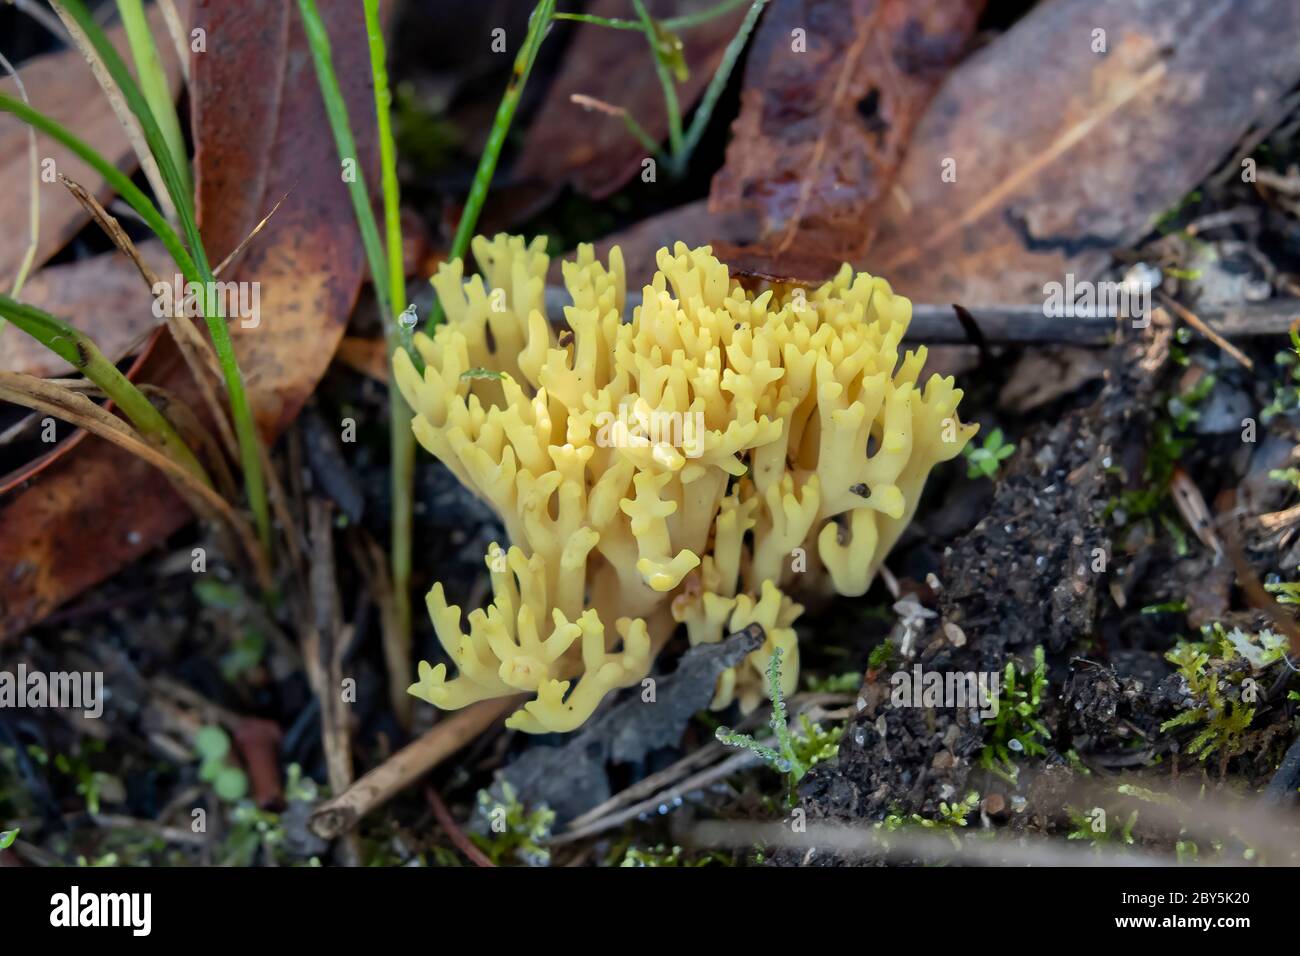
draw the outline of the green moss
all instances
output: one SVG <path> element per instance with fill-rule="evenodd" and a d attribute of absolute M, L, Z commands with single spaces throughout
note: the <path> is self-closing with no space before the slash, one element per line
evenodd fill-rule
<path fill-rule="evenodd" d="M 1028 674 L 1021 673 L 1013 660 L 1007 663 L 995 718 L 987 742 L 981 752 L 980 765 L 1013 785 L 1019 778 L 1014 757 L 1046 755 L 1044 743 L 1052 737 L 1040 716 L 1047 684 L 1044 651 L 1040 644 L 1033 652 L 1034 667 Z"/>
<path fill-rule="evenodd" d="M 1175 666 L 1185 685 L 1190 703 L 1184 711 L 1161 725 L 1162 732 L 1186 729 L 1194 731 L 1184 750 L 1202 761 L 1217 754 L 1222 762 L 1249 750 L 1249 730 L 1257 712 L 1254 699 L 1258 692 L 1257 683 L 1252 675 L 1282 661 L 1287 645 L 1286 639 L 1267 630 L 1252 635 L 1237 629 L 1228 632 L 1217 622 L 1202 629 L 1203 641 L 1179 640 L 1175 648 L 1166 654 L 1166 659 Z"/>
<path fill-rule="evenodd" d="M 709 852 L 693 857 L 688 856 L 681 846 L 674 845 L 670 847 L 662 844 L 643 849 L 628 846 L 619 865 L 623 867 L 667 867 L 696 868 L 713 865 L 729 865 L 730 861 L 720 854 Z"/>
<path fill-rule="evenodd" d="M 876 824 L 876 828 L 892 832 L 909 825 L 925 828 L 955 829 L 967 826 L 969 816 L 979 807 L 980 793 L 971 790 L 961 801 L 941 802 L 939 806 L 939 813 L 937 817 L 927 818 L 917 813 L 906 815 L 895 812 L 890 814 Z"/>
<path fill-rule="evenodd" d="M 786 706 L 781 690 L 780 660 L 782 652 L 779 647 L 774 649 L 769 662 L 767 675 L 772 714 L 768 723 L 775 736 L 764 744 L 751 735 L 737 732 L 720 725 L 715 732 L 716 739 L 729 746 L 750 750 L 762 759 L 765 764 L 786 776 L 788 797 L 792 806 L 795 801 L 795 787 L 813 765 L 837 755 L 839 740 L 843 733 L 843 726 L 826 729 L 811 721 L 803 714 L 800 719 L 802 732 L 791 732 L 788 722 Z"/>
<path fill-rule="evenodd" d="M 548 866 L 551 854 L 544 844 L 549 840 L 556 814 L 544 804 L 529 812 L 520 800 L 514 788 L 509 783 L 502 783 L 500 800 L 487 790 L 479 791 L 477 801 L 478 820 L 484 832 L 471 833 L 470 838 L 488 857 L 494 864 L 517 863 L 528 866 Z"/>
<path fill-rule="evenodd" d="M 260 808 L 247 801 L 240 801 L 229 810 L 230 829 L 222 845 L 220 856 L 224 866 L 251 866 L 260 860 L 268 865 L 289 866 L 320 866 L 319 858 L 313 857 L 304 862 L 297 859 L 289 852 L 286 834 L 281 814 Z M 313 803 L 320 797 L 320 790 L 314 780 L 302 774 L 298 764 L 291 764 L 287 769 L 284 793 L 287 803 L 304 802 Z"/>
<path fill-rule="evenodd" d="M 807 690 L 812 693 L 825 694 L 851 694 L 855 692 L 861 687 L 863 675 L 855 670 L 839 674 L 822 676 L 807 674 L 805 680 Z"/>
<path fill-rule="evenodd" d="M 895 647 L 889 640 L 883 640 L 871 651 L 868 661 L 869 669 L 877 671 L 883 670 L 889 667 L 894 657 Z"/>
<path fill-rule="evenodd" d="M 1088 840 L 1094 848 L 1107 844 L 1117 844 L 1132 845 L 1135 841 L 1133 830 L 1139 816 L 1139 810 L 1131 811 L 1120 828 L 1111 827 L 1106 823 L 1108 816 L 1104 808 L 1095 808 L 1091 811 L 1085 812 L 1066 805 L 1065 810 L 1070 820 L 1072 828 L 1067 836 L 1067 840 Z"/>
<path fill-rule="evenodd" d="M 1292 350 L 1279 352 L 1275 357 L 1275 362 L 1281 372 L 1281 379 L 1275 383 L 1273 400 L 1260 413 L 1261 422 L 1267 423 L 1279 415 L 1288 415 L 1300 410 L 1300 331 L 1292 327 L 1290 334 L 1292 345 Z M 1300 487 L 1300 475 L 1287 478 Z"/>

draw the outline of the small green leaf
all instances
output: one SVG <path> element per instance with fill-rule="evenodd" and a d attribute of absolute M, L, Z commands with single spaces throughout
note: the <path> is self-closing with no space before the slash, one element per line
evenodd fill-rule
<path fill-rule="evenodd" d="M 213 783 L 216 794 L 224 801 L 233 802 L 240 800 L 246 795 L 248 784 L 246 776 L 240 769 L 224 765 L 217 774 Z"/>
<path fill-rule="evenodd" d="M 207 726 L 200 729 L 195 735 L 193 743 L 194 748 L 205 763 L 223 760 L 228 753 L 230 748 L 230 739 L 223 729 L 217 726 Z"/>
<path fill-rule="evenodd" d="M 12 846 L 19 834 L 21 829 L 17 829 L 0 831 L 0 851 L 8 849 Z"/>
<path fill-rule="evenodd" d="M 480 367 L 476 367 L 467 370 L 460 375 L 461 380 L 477 380 L 482 379 L 495 380 L 499 380 L 503 378 L 503 373 Z"/>
<path fill-rule="evenodd" d="M 242 589 L 211 578 L 198 580 L 194 585 L 193 592 L 200 602 L 206 607 L 214 610 L 229 611 L 238 609 L 248 604 L 247 599 Z"/>
<path fill-rule="evenodd" d="M 678 83 L 685 83 L 689 77 L 689 71 L 684 54 L 684 43 L 679 35 L 667 29 L 658 21 L 652 19 L 654 31 L 654 48 L 656 56 L 662 64 L 670 70 Z"/>

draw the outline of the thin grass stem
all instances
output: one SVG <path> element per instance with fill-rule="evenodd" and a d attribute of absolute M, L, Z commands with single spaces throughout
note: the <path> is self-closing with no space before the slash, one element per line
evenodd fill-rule
<path fill-rule="evenodd" d="M 663 91 L 669 126 L 669 152 L 674 158 L 680 155 L 683 141 L 681 112 L 673 77 L 659 52 L 659 40 L 655 22 L 649 15 L 642 0 L 632 0 L 642 24 L 643 30 L 650 48 L 655 69 Z"/>
<path fill-rule="evenodd" d="M 193 191 L 184 139 L 166 74 L 141 0 L 116 0 L 143 94 L 158 123 L 181 177 L 187 195 L 192 195 Z"/>
<path fill-rule="evenodd" d="M 547 30 L 554 16 L 556 0 L 539 0 L 532 12 L 526 37 L 514 63 L 511 78 L 501 100 L 454 236 L 448 258 L 452 260 L 464 258 L 490 187 L 508 131 Z M 435 298 L 425 329 L 430 335 L 442 317 L 441 303 Z"/>
<path fill-rule="evenodd" d="M 411 710 L 411 698 L 404 691 L 411 681 L 410 662 L 412 616 L 410 594 L 412 563 L 413 491 L 415 452 L 410 411 L 396 383 L 396 375 L 390 375 L 390 477 L 392 501 L 390 520 L 390 566 L 393 618 L 386 641 L 392 703 L 404 723 Z M 390 298 L 396 316 L 403 315 L 407 305 L 400 211 L 400 189 L 391 119 L 392 98 L 386 64 L 386 53 L 378 0 L 365 0 L 365 13 L 371 59 L 382 172 Z M 385 324 L 390 358 L 399 346 L 410 350 L 410 328 L 398 317 Z"/>
<path fill-rule="evenodd" d="M 215 281 L 195 219 L 193 197 L 179 171 L 155 117 L 129 70 L 81 0 L 58 0 L 58 10 L 72 21 L 93 47 L 102 65 L 118 88 L 128 107 L 137 119 L 183 230 L 201 288 L 212 291 Z M 261 444 L 228 328 L 224 319 L 214 314 L 205 300 L 201 309 L 223 371 L 239 446 L 246 492 L 262 546 L 269 556 L 272 551 L 271 527 L 265 482 L 261 465 Z"/>
<path fill-rule="evenodd" d="M 68 362 L 97 386 L 115 403 L 146 439 L 154 444 L 165 454 L 210 487 L 211 482 L 204 468 L 174 428 L 139 389 L 104 355 L 91 338 L 67 323 L 36 307 L 19 302 L 8 296 L 0 295 L 0 315 Z"/>

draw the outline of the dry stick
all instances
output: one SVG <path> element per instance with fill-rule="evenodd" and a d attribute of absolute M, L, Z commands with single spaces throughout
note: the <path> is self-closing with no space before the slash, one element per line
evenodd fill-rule
<path fill-rule="evenodd" d="M 318 645 L 314 655 L 304 646 L 303 653 L 322 711 L 321 730 L 330 786 L 333 792 L 341 793 L 354 782 L 347 719 L 339 691 L 342 684 L 341 655 L 348 642 L 342 639 L 344 630 L 339 603 L 333 544 L 333 525 L 330 505 L 322 499 L 312 498 L 307 507 L 313 560 L 310 572 L 311 608 L 315 611 L 314 632 Z"/>
<path fill-rule="evenodd" d="M 439 824 L 456 847 L 478 867 L 493 868 L 497 866 L 468 837 L 456 823 L 445 803 L 432 786 L 426 786 L 425 795 Z"/>
<path fill-rule="evenodd" d="M 627 788 L 597 807 L 570 821 L 567 832 L 550 842 L 557 843 L 568 842 L 606 830 L 644 813 L 672 803 L 692 790 L 697 790 L 747 767 L 759 759 L 750 751 L 744 751 L 710 769 L 702 771 L 675 786 L 671 784 L 695 766 L 732 749 L 719 744 L 712 743 L 688 755 L 664 770 L 650 776 Z M 787 703 L 792 717 L 827 703 L 847 703 L 852 699 L 848 694 L 806 693 L 793 696 Z M 752 728 L 762 722 L 764 711 L 757 711 L 740 724 L 738 729 Z M 646 794 L 654 795 L 620 812 L 614 812 Z M 737 760 L 736 757 L 752 757 L 754 760 Z"/>
<path fill-rule="evenodd" d="M 98 827 L 106 829 L 138 830 L 169 843 L 192 845 L 202 845 L 208 842 L 207 833 L 195 833 L 188 827 L 171 827 L 159 824 L 155 821 L 135 818 L 123 815 L 91 814 L 90 819 Z"/>
<path fill-rule="evenodd" d="M 353 538 L 353 554 L 379 610 L 385 662 L 387 671 L 390 700 L 395 713 L 400 714 L 410 708 L 410 698 L 406 690 L 410 680 L 408 657 L 409 647 L 401 629 L 396 626 L 397 611 L 387 556 L 377 542 L 367 534 L 361 539 Z"/>
<path fill-rule="evenodd" d="M 275 519 L 280 522 L 283 535 L 289 553 L 292 570 L 301 577 L 305 564 L 301 543 L 299 539 L 299 529 L 290 506 L 286 491 L 265 444 L 259 442 L 259 450 L 271 508 Z M 209 350 L 208 355 L 215 358 Z"/>
<path fill-rule="evenodd" d="M 332 509 L 329 503 L 319 498 L 312 498 L 308 505 L 308 520 L 313 559 L 310 571 L 310 608 L 315 614 L 315 620 L 304 629 L 302 650 L 310 681 L 317 696 L 321 712 L 321 735 L 331 792 L 344 793 L 354 780 L 348 717 L 342 701 L 342 656 L 349 642 L 349 629 L 343 625 L 334 557 Z M 344 837 L 350 865 L 360 862 L 360 845 L 353 831 Z"/>
<path fill-rule="evenodd" d="M 1263 531 L 1270 533 L 1286 529 L 1297 523 L 1300 523 L 1300 503 L 1283 510 L 1263 514 L 1250 520 Z"/>
<path fill-rule="evenodd" d="M 480 701 L 444 719 L 430 730 L 366 774 L 344 792 L 323 804 L 313 815 L 310 822 L 311 829 L 322 838 L 332 839 L 354 827 L 362 817 L 384 803 L 476 737 L 507 712 L 517 707 L 523 697 L 509 697 Z"/>
<path fill-rule="evenodd" d="M 966 308 L 990 343 L 1018 345 L 1054 344 L 1102 347 L 1110 344 L 1120 327 L 1120 319 L 1105 316 L 1045 317 L 1043 304 L 999 305 Z M 1199 317 L 1202 325 L 1223 338 L 1251 338 L 1285 334 L 1300 313 L 1300 298 L 1270 300 L 1226 309 L 1204 310 Z M 951 305 L 914 303 L 905 341 L 944 344 L 968 344 L 970 339 Z M 545 293 L 548 312 L 562 315 L 564 306 L 571 304 L 567 289 L 549 285 Z M 640 292 L 629 290 L 626 299 L 626 315 L 641 301 Z"/>
<path fill-rule="evenodd" d="M 660 806 L 671 805 L 678 799 L 691 792 L 700 789 L 750 766 L 761 763 L 761 758 L 750 750 L 743 750 L 714 766 L 689 777 L 680 784 L 661 792 L 650 798 L 616 813 L 595 821 L 579 829 L 569 831 L 551 840 L 550 845 L 558 845 L 582 839 L 620 825 L 641 815 L 656 811 Z"/>
<path fill-rule="evenodd" d="M 567 830 L 579 830 L 624 806 L 655 794 L 671 785 L 701 764 L 705 764 L 731 750 L 714 740 L 675 762 L 665 769 L 651 775 L 626 788 L 592 809 L 570 821 Z"/>
<path fill-rule="evenodd" d="M 272 585 L 271 574 L 250 527 L 226 501 L 191 472 L 148 444 L 127 423 L 96 405 L 85 397 L 53 386 L 39 378 L 8 372 L 0 372 L 0 399 L 58 417 L 122 448 L 164 472 L 195 511 L 212 519 L 223 520 L 231 526 L 251 558 L 260 584 L 269 589 Z"/>
<path fill-rule="evenodd" d="M 1163 292 L 1157 290 L 1157 296 L 1163 305 L 1174 312 L 1178 317 L 1204 335 L 1226 353 L 1248 369 L 1253 370 L 1254 366 L 1252 360 L 1199 318 L 1195 313 Z"/>

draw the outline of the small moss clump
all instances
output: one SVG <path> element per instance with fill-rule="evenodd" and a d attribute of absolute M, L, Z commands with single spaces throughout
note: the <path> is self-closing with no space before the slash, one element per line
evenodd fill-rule
<path fill-rule="evenodd" d="M 556 814 L 543 804 L 529 812 L 519 799 L 516 791 L 509 783 L 502 783 L 500 799 L 486 789 L 479 792 L 477 809 L 482 832 L 471 833 L 470 838 L 488 857 L 494 864 L 517 863 L 528 866 L 548 866 L 551 854 L 545 845 L 549 839 Z"/>
<path fill-rule="evenodd" d="M 1041 756 L 1047 753 L 1044 743 L 1052 737 L 1040 716 L 1047 684 L 1044 650 L 1040 644 L 1033 652 L 1034 667 L 1027 675 L 1019 671 L 1014 660 L 1006 664 L 997 713 L 988 740 L 981 753 L 980 765 L 1013 785 L 1017 781 L 1019 772 L 1012 756 Z"/>
<path fill-rule="evenodd" d="M 1218 754 L 1221 771 L 1225 771 L 1228 759 L 1251 750 L 1250 729 L 1257 713 L 1256 701 L 1262 696 L 1260 673 L 1283 660 L 1287 644 L 1286 639 L 1267 630 L 1251 635 L 1236 627 L 1230 631 L 1217 622 L 1202 628 L 1202 641 L 1179 640 L 1175 648 L 1166 654 L 1166 659 L 1175 666 L 1184 684 L 1186 707 L 1181 713 L 1161 725 L 1162 732 L 1190 728 L 1196 732 L 1185 745 L 1185 752 L 1203 761 Z"/>

